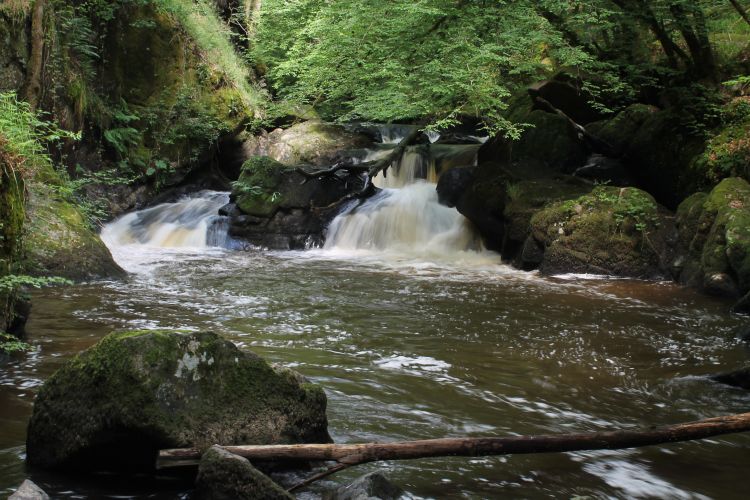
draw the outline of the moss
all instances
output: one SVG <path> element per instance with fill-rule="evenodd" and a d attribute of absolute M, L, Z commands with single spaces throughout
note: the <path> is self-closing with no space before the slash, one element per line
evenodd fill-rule
<path fill-rule="evenodd" d="M 659 228 L 659 211 L 655 201 L 646 193 L 634 188 L 604 187 L 596 187 L 592 192 L 578 198 L 553 203 L 534 215 L 531 220 L 532 233 L 535 239 L 546 247 L 542 270 L 548 272 L 594 272 L 626 276 L 649 277 L 660 274 L 660 256 L 655 247 L 656 234 Z"/>
<path fill-rule="evenodd" d="M 12 157 L 2 146 L 2 137 L 0 137 L 0 277 L 14 273 L 18 270 L 20 261 L 22 257 L 22 237 L 25 215 L 25 186 L 22 178 L 17 175 L 12 164 Z M 0 292 L 0 332 L 9 330 L 14 323 L 17 303 L 19 298 L 16 291 Z"/>
<path fill-rule="evenodd" d="M 59 276 L 75 280 L 96 277 L 116 277 L 125 274 L 114 261 L 109 251 L 77 207 L 67 197 L 61 188 L 61 181 L 50 165 L 40 169 L 28 186 L 27 222 L 24 235 L 26 251 L 23 267 L 26 273 L 37 276 Z"/>
<path fill-rule="evenodd" d="M 97 447 L 103 442 L 114 448 L 137 436 L 147 441 L 134 460 L 148 462 L 153 448 L 192 446 L 207 447 L 213 444 L 261 444 L 329 441 L 325 414 L 326 398 L 321 388 L 311 385 L 301 386 L 296 380 L 276 371 L 257 355 L 241 350 L 212 332 L 189 333 L 161 330 L 113 333 L 72 360 L 51 377 L 39 393 L 29 428 L 28 452 L 30 463 L 48 466 L 76 466 L 80 457 L 87 457 L 80 465 L 102 451 Z"/>
<path fill-rule="evenodd" d="M 240 177 L 233 185 L 233 192 L 237 199 L 237 206 L 246 214 L 263 217 L 267 217 L 274 214 L 284 202 L 284 194 L 281 186 L 284 179 L 284 173 L 292 169 L 266 156 L 256 156 L 250 158 L 243 163 Z"/>

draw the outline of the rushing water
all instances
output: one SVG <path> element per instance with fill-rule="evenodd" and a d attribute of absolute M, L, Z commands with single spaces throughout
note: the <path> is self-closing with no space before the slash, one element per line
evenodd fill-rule
<path fill-rule="evenodd" d="M 0 494 L 19 484 L 28 473 L 23 468 L 25 429 L 37 388 L 60 365 L 116 328 L 212 329 L 273 361 L 290 365 L 324 387 L 328 396 L 330 431 L 336 442 L 386 441 L 446 437 L 530 434 L 628 429 L 748 411 L 750 393 L 711 382 L 705 375 L 742 366 L 748 359 L 747 348 L 734 337 L 743 320 L 726 313 L 728 305 L 671 284 L 577 276 L 547 278 L 510 269 L 495 254 L 483 250 L 472 231 L 455 211 L 436 204 L 434 185 L 413 178 L 341 214 L 332 225 L 326 248 L 301 252 L 236 252 L 215 247 L 225 243 L 216 209 L 226 202 L 226 194 L 208 192 L 126 216 L 107 227 L 103 235 L 118 262 L 131 274 L 125 282 L 97 282 L 36 292 L 27 336 L 35 351 L 0 363 Z M 446 458 L 374 464 L 339 473 L 332 480 L 344 481 L 369 470 L 384 469 L 392 480 L 417 496 L 431 498 L 566 497 L 621 498 L 746 498 L 741 483 L 750 464 L 750 437 L 742 435 L 631 450 L 484 458 Z M 174 498 L 190 492 L 187 483 L 99 480 L 30 474 L 58 498 Z"/>

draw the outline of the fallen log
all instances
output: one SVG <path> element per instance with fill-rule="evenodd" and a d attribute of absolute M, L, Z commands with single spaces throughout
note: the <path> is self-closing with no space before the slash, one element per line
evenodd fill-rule
<path fill-rule="evenodd" d="M 337 465 L 297 485 L 294 489 L 348 467 L 376 461 L 413 459 L 452 456 L 482 456 L 582 451 L 586 450 L 621 449 L 702 439 L 720 435 L 750 431 L 750 412 L 649 429 L 548 435 L 499 437 L 452 438 L 386 443 L 340 444 L 257 445 L 237 446 L 222 446 L 225 450 L 253 461 L 336 461 Z M 197 465 L 202 454 L 202 450 L 194 448 L 160 450 L 157 460 L 157 469 Z"/>

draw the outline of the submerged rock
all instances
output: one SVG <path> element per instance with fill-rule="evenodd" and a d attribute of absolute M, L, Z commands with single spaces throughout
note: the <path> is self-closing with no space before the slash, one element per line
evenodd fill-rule
<path fill-rule="evenodd" d="M 232 237 L 244 240 L 256 245 L 276 249 L 297 249 L 322 244 L 324 230 L 341 208 L 338 203 L 345 196 L 362 188 L 363 181 L 359 176 L 343 174 L 307 180 L 292 167 L 287 166 L 268 157 L 252 157 L 244 163 L 240 178 L 234 185 L 233 196 L 239 211 L 231 214 L 229 233 Z"/>
<path fill-rule="evenodd" d="M 746 367 L 741 369 L 726 373 L 716 375 L 711 377 L 715 381 L 724 384 L 745 389 L 750 390 L 750 367 Z"/>
<path fill-rule="evenodd" d="M 697 193 L 683 201 L 678 209 L 677 218 L 679 233 L 679 254 L 674 268 L 682 283 L 700 287 L 708 293 L 737 298 L 750 292 L 750 184 L 741 178 L 728 178 L 719 183 L 709 194 Z M 742 301 L 737 307 L 743 308 Z"/>
<path fill-rule="evenodd" d="M 197 500 L 282 500 L 294 498 L 271 479 L 259 471 L 245 458 L 231 453 L 217 446 L 213 446 L 201 457 L 196 483 L 196 487 L 193 498 Z"/>
<path fill-rule="evenodd" d="M 405 496 L 404 490 L 390 482 L 381 472 L 373 472 L 360 477 L 356 479 L 351 483 L 339 488 L 325 498 L 328 500 L 396 500 Z"/>
<path fill-rule="evenodd" d="M 273 368 L 257 355 L 238 349 L 235 345 L 212 332 L 184 333 L 173 331 L 137 331 L 111 334 L 66 364 L 47 381 L 37 395 L 27 437 L 27 459 L 30 465 L 52 468 L 93 469 L 152 469 L 157 449 L 175 447 L 206 447 L 216 444 L 258 444 L 331 442 L 327 431 L 326 398 L 322 389 L 308 382 L 291 370 Z"/>
<path fill-rule="evenodd" d="M 32 481 L 27 479 L 20 486 L 7 500 L 49 500 L 50 498 L 48 494 Z"/>
<path fill-rule="evenodd" d="M 372 146 L 372 138 L 360 133 L 348 130 L 341 126 L 316 120 L 311 120 L 294 125 L 287 129 L 277 129 L 265 134 L 248 139 L 244 144 L 243 148 L 246 158 L 257 156 L 267 156 L 277 161 L 287 165 L 311 164 L 317 166 L 329 165 L 340 159 L 341 151 L 346 150 L 356 149 Z"/>

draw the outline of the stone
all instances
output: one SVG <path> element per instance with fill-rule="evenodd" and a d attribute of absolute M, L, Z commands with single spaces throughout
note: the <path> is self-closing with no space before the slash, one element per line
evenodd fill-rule
<path fill-rule="evenodd" d="M 248 159 L 243 166 L 242 174 L 234 186 L 233 196 L 239 211 L 230 217 L 229 233 L 232 237 L 246 241 L 254 245 L 274 249 L 301 249 L 322 244 L 326 227 L 340 210 L 339 202 L 349 194 L 361 190 L 363 182 L 359 176 L 342 173 L 338 175 L 307 180 L 294 169 L 270 158 L 261 156 Z"/>
<path fill-rule="evenodd" d="M 270 478 L 258 470 L 245 458 L 231 453 L 218 446 L 213 446 L 202 456 L 199 466 L 193 497 L 198 500 L 282 500 L 294 498 Z"/>
<path fill-rule="evenodd" d="M 360 477 L 349 484 L 341 487 L 334 491 L 328 498 L 328 500 L 395 500 L 405 496 L 405 492 L 399 487 L 390 482 L 381 472 L 373 472 Z"/>
<path fill-rule="evenodd" d="M 668 274 L 668 268 L 671 263 L 674 230 L 672 220 L 667 211 L 657 205 L 651 196 L 635 188 L 623 188 L 600 186 L 588 194 L 578 198 L 550 204 L 533 215 L 530 222 L 533 237 L 545 247 L 543 260 L 539 270 L 545 274 L 574 273 L 591 273 L 640 278 L 661 278 Z"/>
<path fill-rule="evenodd" d="M 288 166 L 307 164 L 318 166 L 326 166 L 334 163 L 341 158 L 342 151 L 367 147 L 372 145 L 372 139 L 366 135 L 348 130 L 341 126 L 316 120 L 310 120 L 293 125 L 286 129 L 276 129 L 271 132 L 249 138 L 243 145 L 244 154 L 246 158 L 257 156 L 267 156 Z"/>
<path fill-rule="evenodd" d="M 469 167 L 464 168 L 453 168 L 443 173 L 439 179 L 436 187 L 439 203 L 454 208 L 468 188 L 473 183 L 475 176 L 475 168 Z"/>
<path fill-rule="evenodd" d="M 729 372 L 712 376 L 711 379 L 717 382 L 739 388 L 750 390 L 750 367 L 744 367 L 744 368 Z"/>
<path fill-rule="evenodd" d="M 325 394 L 321 388 L 306 381 L 293 370 L 272 367 L 254 353 L 238 349 L 234 344 L 211 332 L 191 333 L 165 330 L 112 333 L 67 363 L 47 380 L 37 395 L 28 428 L 27 461 L 32 466 L 67 469 L 152 470 L 157 449 L 180 447 L 206 448 L 214 444 L 281 444 L 330 442 L 327 427 Z"/>
<path fill-rule="evenodd" d="M 7 500 L 49 500 L 50 498 L 48 494 L 32 481 L 27 479 L 20 486 Z"/>
<path fill-rule="evenodd" d="M 688 285 L 701 287 L 707 292 L 729 297 L 738 298 L 750 292 L 750 184 L 742 178 L 728 178 L 723 180 L 709 193 L 697 193 L 689 197 L 681 203 L 677 211 L 678 245 L 680 264 L 678 279 Z"/>

